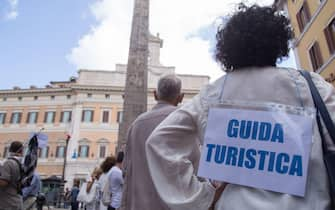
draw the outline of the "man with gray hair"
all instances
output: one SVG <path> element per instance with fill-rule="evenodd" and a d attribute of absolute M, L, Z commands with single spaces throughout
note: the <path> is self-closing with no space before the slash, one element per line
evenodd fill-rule
<path fill-rule="evenodd" d="M 184 95 L 181 92 L 181 80 L 174 75 L 167 75 L 160 78 L 158 82 L 157 88 L 154 92 L 155 99 L 157 103 L 152 110 L 142 114 L 134 121 L 128 130 L 126 151 L 125 152 L 125 158 L 123 165 L 125 176 L 125 181 L 122 199 L 121 210 L 150 210 L 152 209 L 167 210 L 167 206 L 161 200 L 154 186 L 149 172 L 145 150 L 145 142 L 152 132 L 169 114 L 175 110 L 177 105 L 181 103 Z"/>

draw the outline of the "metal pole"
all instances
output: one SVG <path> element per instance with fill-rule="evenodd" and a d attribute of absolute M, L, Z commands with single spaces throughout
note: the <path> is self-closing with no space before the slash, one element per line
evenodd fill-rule
<path fill-rule="evenodd" d="M 66 142 L 64 154 L 63 167 L 62 172 L 62 176 L 59 190 L 58 201 L 58 208 L 61 208 L 61 203 L 65 201 L 64 196 L 64 192 L 65 178 L 65 174 L 67 159 L 67 153 L 69 141 L 71 137 L 68 133 L 66 136 Z"/>
<path fill-rule="evenodd" d="M 64 160 L 63 164 L 62 177 L 62 179 L 63 183 L 65 180 L 65 169 L 67 161 L 67 153 L 69 141 L 71 137 L 70 135 L 67 135 L 65 149 Z"/>

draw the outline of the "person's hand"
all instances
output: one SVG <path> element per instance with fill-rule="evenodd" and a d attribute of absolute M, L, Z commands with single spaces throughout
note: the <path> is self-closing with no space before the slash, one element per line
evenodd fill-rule
<path fill-rule="evenodd" d="M 217 202 L 220 198 L 225 188 L 228 183 L 223 183 L 219 184 L 216 182 L 211 182 L 212 184 L 215 188 L 216 189 L 213 201 L 210 207 L 209 206 L 209 210 L 214 210 L 215 206 Z"/>

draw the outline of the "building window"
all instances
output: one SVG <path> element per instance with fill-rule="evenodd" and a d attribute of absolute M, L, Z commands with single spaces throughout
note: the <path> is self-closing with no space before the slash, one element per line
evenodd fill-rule
<path fill-rule="evenodd" d="M 109 121 L 109 111 L 103 111 L 102 122 L 104 123 L 108 123 Z"/>
<path fill-rule="evenodd" d="M 90 110 L 83 110 L 82 115 L 82 122 L 92 122 L 93 120 L 94 111 Z"/>
<path fill-rule="evenodd" d="M 71 99 L 71 95 L 67 95 L 67 99 Z"/>
<path fill-rule="evenodd" d="M 36 124 L 37 123 L 38 113 L 39 112 L 29 112 L 27 118 L 27 123 L 30 124 Z"/>
<path fill-rule="evenodd" d="M 50 111 L 45 113 L 44 122 L 47 123 L 54 123 L 55 117 L 55 112 L 54 111 Z"/>
<path fill-rule="evenodd" d="M 321 54 L 320 49 L 318 42 L 315 42 L 311 48 L 310 47 L 309 53 L 312 66 L 313 70 L 313 71 L 317 71 L 322 65 L 323 63 Z"/>
<path fill-rule="evenodd" d="M 40 148 L 39 154 L 39 158 L 48 158 L 49 152 L 49 146 L 48 146 L 46 147 L 45 147 L 41 149 Z"/>
<path fill-rule="evenodd" d="M 105 145 L 101 145 L 99 149 L 99 158 L 105 158 L 106 154 L 106 146 Z"/>
<path fill-rule="evenodd" d="M 335 52 L 335 17 L 326 28 L 325 30 L 324 30 L 328 46 L 330 53 L 330 54 L 334 54 Z"/>
<path fill-rule="evenodd" d="M 123 112 L 122 111 L 118 111 L 117 114 L 117 122 L 120 123 L 122 122 L 123 118 Z"/>
<path fill-rule="evenodd" d="M 13 112 L 11 116 L 11 122 L 10 120 L 11 124 L 19 124 L 21 121 L 22 113 L 20 112 Z"/>
<path fill-rule="evenodd" d="M 111 99 L 110 94 L 105 94 L 105 99 L 110 99 L 110 97 Z"/>
<path fill-rule="evenodd" d="M 3 101 L 7 101 L 7 98 L 5 97 L 4 96 Z"/>
<path fill-rule="evenodd" d="M 22 101 L 22 97 L 20 95 L 18 98 L 19 101 Z"/>
<path fill-rule="evenodd" d="M 301 8 L 297 14 L 296 18 L 297 18 L 298 23 L 300 31 L 301 32 L 303 31 L 306 25 L 307 25 L 311 18 L 308 6 L 306 1 L 305 1 L 302 6 Z"/>
<path fill-rule="evenodd" d="M 67 123 L 71 122 L 71 118 L 72 112 L 70 111 L 65 111 L 61 112 L 61 117 L 60 122 L 63 123 Z"/>
<path fill-rule="evenodd" d="M 9 151 L 9 146 L 6 146 L 4 147 L 3 158 L 7 158 Z"/>
<path fill-rule="evenodd" d="M 81 145 L 80 147 L 79 145 L 78 156 L 78 157 L 83 158 L 87 158 L 89 155 L 89 146 L 87 145 Z"/>
<path fill-rule="evenodd" d="M 88 93 L 87 96 L 88 98 L 92 98 L 92 94 L 90 93 Z"/>
<path fill-rule="evenodd" d="M 57 146 L 56 151 L 56 158 L 64 158 L 65 156 L 65 146 Z"/>
<path fill-rule="evenodd" d="M 0 113 L 0 124 L 5 124 L 6 117 L 6 113 Z"/>
<path fill-rule="evenodd" d="M 34 96 L 34 100 L 38 100 L 38 96 Z"/>
<path fill-rule="evenodd" d="M 51 98 L 49 99 L 54 100 L 55 98 L 55 96 L 53 95 L 49 97 Z"/>

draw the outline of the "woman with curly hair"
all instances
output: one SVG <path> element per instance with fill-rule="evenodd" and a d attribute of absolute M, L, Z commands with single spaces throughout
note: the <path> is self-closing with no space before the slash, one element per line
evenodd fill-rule
<path fill-rule="evenodd" d="M 298 71 L 290 68 L 282 68 L 276 67 L 276 62 L 289 54 L 289 42 L 292 37 L 292 31 L 288 19 L 273 8 L 254 5 L 250 7 L 241 4 L 239 9 L 224 26 L 219 27 L 216 37 L 217 41 L 215 56 L 217 61 L 223 68 L 226 74 L 213 83 L 207 86 L 196 96 L 192 100 L 170 115 L 157 127 L 146 142 L 146 153 L 150 172 L 155 186 L 162 200 L 173 210 L 191 209 L 204 210 L 208 209 L 225 210 L 267 210 L 271 209 L 290 210 L 326 210 L 331 208 L 330 203 L 329 185 L 323 158 L 321 139 L 316 127 L 312 133 L 313 116 L 309 118 L 311 126 L 306 129 L 310 134 L 310 151 L 307 155 L 309 162 L 305 183 L 305 190 L 303 195 L 297 196 L 292 193 L 288 193 L 256 187 L 254 182 L 264 182 L 261 178 L 252 181 L 244 177 L 244 181 L 250 184 L 223 184 L 219 186 L 213 182 L 197 176 L 200 158 L 200 151 L 197 146 L 200 142 L 204 151 L 209 150 L 208 145 L 203 145 L 207 130 L 212 126 L 217 128 L 216 133 L 224 132 L 230 129 L 222 127 L 222 121 L 214 123 L 216 119 L 208 114 L 211 109 L 227 104 L 233 109 L 244 110 L 240 107 L 247 107 L 249 111 L 256 107 L 267 108 L 267 117 L 278 112 L 271 109 L 296 113 L 303 113 L 308 110 L 315 111 L 308 84 Z M 312 78 L 334 120 L 335 116 L 335 88 L 317 74 L 311 73 Z M 230 160 L 226 160 L 226 164 L 237 164 L 236 159 L 244 155 L 241 151 L 238 155 L 231 153 Z M 208 157 L 224 156 L 224 152 L 212 149 L 212 155 L 207 154 L 203 160 L 211 161 Z M 249 161 L 240 165 L 249 167 L 242 170 L 245 174 L 250 172 L 253 157 L 249 154 Z M 283 173 L 281 166 L 276 168 L 265 168 L 275 174 L 276 170 Z M 231 172 L 232 167 L 222 167 L 221 173 Z M 272 184 L 277 188 L 281 187 L 275 179 Z M 292 127 L 299 127 L 296 121 L 291 121 Z M 296 182 L 288 188 L 296 190 Z M 265 163 L 272 162 L 268 158 Z M 292 135 L 299 131 L 295 129 Z M 238 112 L 233 113 L 241 117 Z M 209 175 L 215 171 L 208 171 Z M 208 123 L 210 119 L 213 124 Z"/>

